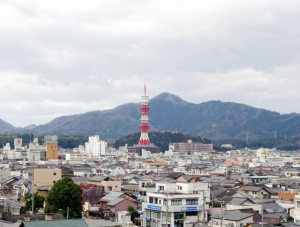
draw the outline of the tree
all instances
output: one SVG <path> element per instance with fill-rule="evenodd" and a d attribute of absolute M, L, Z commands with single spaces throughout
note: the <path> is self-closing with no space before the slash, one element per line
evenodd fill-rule
<path fill-rule="evenodd" d="M 9 205 L 3 210 L 2 215 L 11 215 L 12 213 L 11 208 Z"/>
<path fill-rule="evenodd" d="M 290 216 L 288 218 L 287 216 L 287 221 L 294 221 L 294 218 Z"/>
<path fill-rule="evenodd" d="M 210 207 L 218 208 L 216 207 L 221 207 L 221 204 L 215 201 L 211 202 L 209 204 Z"/>
<path fill-rule="evenodd" d="M 34 196 L 34 213 L 37 213 L 39 209 L 44 207 L 44 204 L 45 198 L 37 193 L 35 193 Z M 27 212 L 32 211 L 32 194 L 28 192 L 24 195 L 25 205 L 26 206 L 22 209 L 21 213 L 29 213 Z"/>
<path fill-rule="evenodd" d="M 47 204 L 45 208 L 45 212 L 48 213 L 54 213 L 61 212 L 66 218 L 67 216 L 67 210 L 69 207 L 69 218 L 81 218 L 82 216 L 82 190 L 80 186 L 74 183 L 72 179 L 69 177 L 65 177 L 62 179 L 57 181 L 53 186 L 49 192 L 47 199 Z"/>
<path fill-rule="evenodd" d="M 132 223 L 134 220 L 134 219 L 140 217 L 140 215 L 132 206 L 128 206 L 127 210 L 130 214 Z"/>

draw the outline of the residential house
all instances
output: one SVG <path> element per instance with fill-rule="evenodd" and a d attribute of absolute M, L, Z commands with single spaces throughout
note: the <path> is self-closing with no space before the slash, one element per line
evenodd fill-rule
<path fill-rule="evenodd" d="M 253 221 L 253 214 L 249 213 L 242 213 L 242 212 L 238 210 L 233 211 L 229 211 L 225 210 L 223 214 L 221 214 L 213 216 L 213 219 L 210 221 L 208 226 L 221 227 L 227 226 L 234 227 L 242 227 L 248 223 L 252 223 Z"/>
<path fill-rule="evenodd" d="M 74 170 L 74 176 L 82 176 L 87 177 L 91 175 L 93 171 L 91 170 L 94 168 L 90 167 L 74 167 L 73 172 Z"/>
<path fill-rule="evenodd" d="M 1 190 L 3 193 L 4 194 L 13 194 L 15 187 L 14 188 L 14 183 L 18 181 L 19 179 L 15 177 L 11 177 L 11 176 L 1 181 Z"/>
<path fill-rule="evenodd" d="M 110 176 L 114 176 L 118 174 L 127 174 L 126 170 L 123 168 L 119 166 L 118 166 L 111 170 L 111 172 L 109 174 Z"/>
<path fill-rule="evenodd" d="M 113 191 L 121 191 L 121 181 L 119 180 L 117 180 L 110 176 L 95 176 L 91 178 L 90 177 L 89 182 L 92 184 L 104 186 L 104 192 L 105 194 L 109 193 Z"/>
<path fill-rule="evenodd" d="M 107 203 L 107 207 L 114 215 L 114 217 L 117 217 L 117 212 L 122 211 L 127 211 L 127 209 L 130 205 L 131 206 L 135 209 L 137 209 L 137 203 L 135 203 L 125 198 L 121 197 L 122 198 L 116 198 Z M 114 219 L 113 220 L 114 222 Z"/>
<path fill-rule="evenodd" d="M 42 186 L 47 186 L 52 185 L 57 181 L 61 179 L 61 169 L 53 168 L 55 169 L 49 168 L 29 168 L 28 171 L 28 189 L 31 193 L 32 191 L 32 187 L 34 184 L 34 192 L 36 192 L 36 189 Z"/>
<path fill-rule="evenodd" d="M 244 186 L 242 190 L 246 192 L 246 193 L 254 198 L 270 198 L 271 193 L 267 191 L 267 190 L 262 187 L 248 186 Z"/>

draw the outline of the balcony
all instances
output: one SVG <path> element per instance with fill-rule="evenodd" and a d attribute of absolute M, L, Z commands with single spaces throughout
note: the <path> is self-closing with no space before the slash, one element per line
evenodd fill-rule
<path fill-rule="evenodd" d="M 280 204 L 278 203 L 285 204 L 294 204 L 294 201 L 288 201 L 280 200 L 276 200 L 276 203 Z"/>

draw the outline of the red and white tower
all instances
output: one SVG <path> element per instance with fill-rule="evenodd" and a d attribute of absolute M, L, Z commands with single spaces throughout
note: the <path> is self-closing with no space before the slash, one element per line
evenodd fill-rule
<path fill-rule="evenodd" d="M 139 141 L 138 146 L 145 145 L 150 145 L 150 141 L 148 135 L 148 130 L 149 112 L 149 106 L 148 108 L 149 100 L 149 96 L 146 95 L 146 85 L 144 85 L 144 94 L 145 95 L 141 96 L 141 136 Z"/>

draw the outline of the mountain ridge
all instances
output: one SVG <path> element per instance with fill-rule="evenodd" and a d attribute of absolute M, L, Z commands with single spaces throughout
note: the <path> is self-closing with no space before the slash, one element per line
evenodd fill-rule
<path fill-rule="evenodd" d="M 236 139 L 245 139 L 247 135 L 249 139 L 255 139 L 269 137 L 276 131 L 278 136 L 295 136 L 300 134 L 300 115 L 296 113 L 286 114 L 281 114 L 275 111 L 252 107 L 248 105 L 231 102 L 222 102 L 218 100 L 209 101 L 196 104 L 185 101 L 176 95 L 165 92 L 153 97 L 150 101 L 150 114 L 149 131 L 177 130 L 184 133 L 188 133 L 214 140 L 233 138 Z M 83 136 L 98 135 L 104 139 L 109 139 L 113 140 L 140 131 L 140 103 L 131 103 L 133 102 L 120 105 L 112 109 L 106 110 L 96 110 L 80 114 L 61 116 L 43 125 L 39 125 L 32 129 L 32 133 L 45 134 L 70 135 L 85 135 Z"/>

